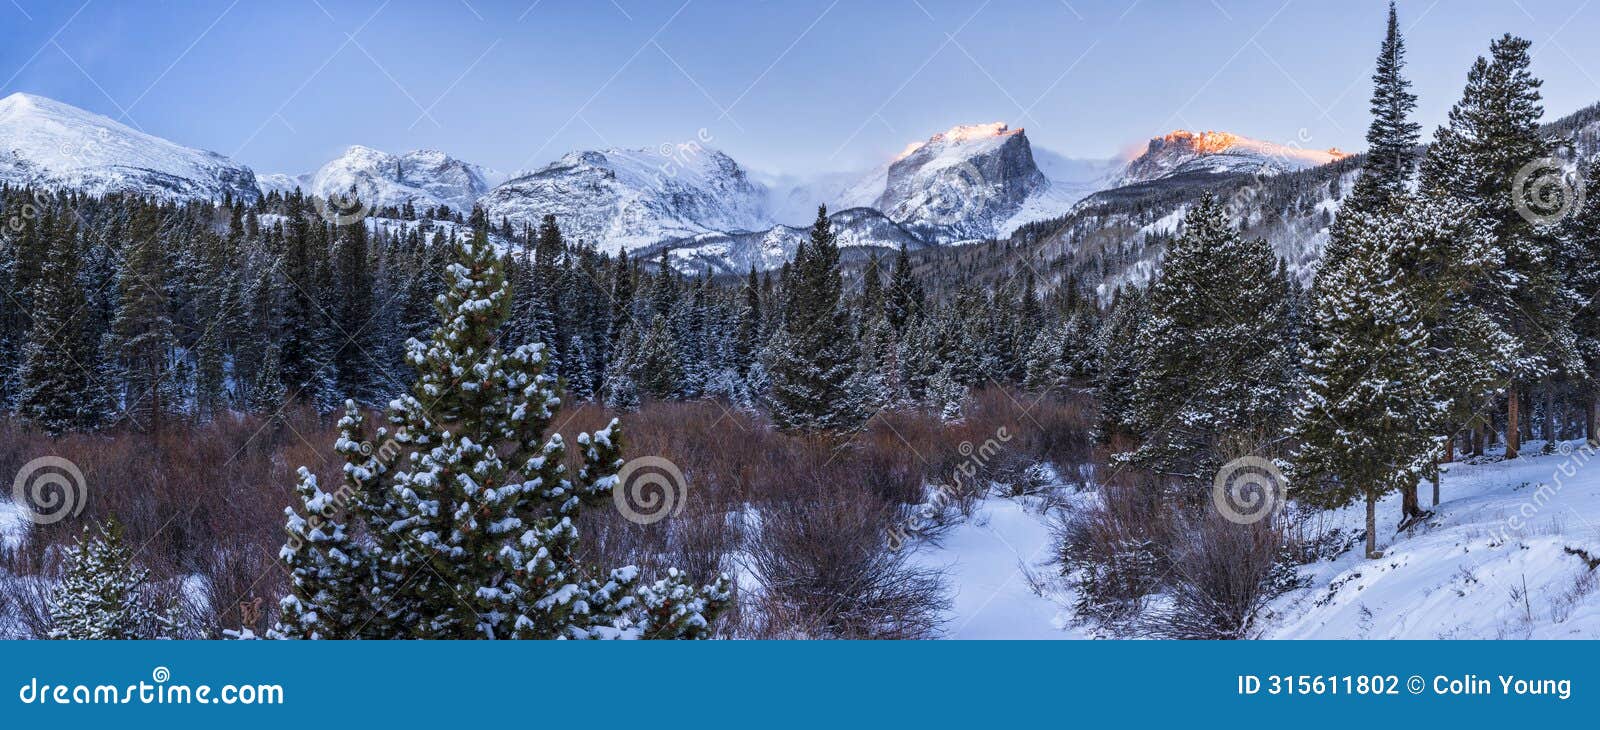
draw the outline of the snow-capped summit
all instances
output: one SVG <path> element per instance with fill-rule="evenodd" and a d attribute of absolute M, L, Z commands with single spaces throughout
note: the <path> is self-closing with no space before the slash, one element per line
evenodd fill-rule
<path fill-rule="evenodd" d="M 201 199 L 220 200 L 226 195 L 252 202 L 260 197 L 254 173 L 247 167 L 217 153 L 189 148 L 139 131 L 107 117 L 38 95 L 15 93 L 0 100 L 0 181 L 57 188 L 70 188 L 94 195 L 128 192 L 174 200 Z"/>
<path fill-rule="evenodd" d="M 572 152 L 539 170 L 518 175 L 489 191 L 480 201 L 492 222 L 505 218 L 518 223 L 536 223 L 543 215 L 554 214 L 567 237 L 592 242 L 611 253 L 706 233 L 732 233 L 765 229 L 774 224 L 766 209 L 766 188 L 752 181 L 742 167 L 724 153 L 695 143 L 651 149 L 616 149 Z"/>
<path fill-rule="evenodd" d="M 1126 185 L 1179 176 L 1202 174 L 1277 174 L 1315 167 L 1342 159 L 1348 155 L 1336 149 L 1316 150 L 1252 139 L 1226 132 L 1213 131 L 1197 132 L 1178 130 L 1150 140 L 1145 151 L 1130 161 L 1122 174 L 1120 185 Z"/>
<path fill-rule="evenodd" d="M 961 125 L 908 145 L 901 153 L 842 192 L 836 203 L 839 208 L 863 206 L 878 209 L 894 221 L 934 241 L 943 242 L 995 236 L 1031 196 L 1050 187 L 1050 182 L 1036 165 L 1028 139 L 1021 128 L 1013 129 L 1001 121 L 987 124 Z"/>
<path fill-rule="evenodd" d="M 458 160 L 436 150 L 419 150 L 396 155 L 361 145 L 352 145 L 338 158 L 327 163 L 309 178 L 308 185 L 299 185 L 307 176 L 293 178 L 274 176 L 265 184 L 272 189 L 282 189 L 293 184 L 312 194 L 323 196 L 355 192 L 363 202 L 375 207 L 402 206 L 408 202 L 419 209 L 447 205 L 456 211 L 470 211 L 475 202 L 490 189 L 493 174 L 475 165 Z"/>

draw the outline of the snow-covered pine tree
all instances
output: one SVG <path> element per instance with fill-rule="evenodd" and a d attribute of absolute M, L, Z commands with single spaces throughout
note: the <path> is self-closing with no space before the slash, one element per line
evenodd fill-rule
<path fill-rule="evenodd" d="M 754 265 L 749 270 L 746 283 L 740 294 L 742 305 L 739 311 L 736 328 L 734 333 L 733 352 L 734 363 L 741 377 L 747 376 L 750 367 L 757 362 L 764 343 L 762 336 L 762 304 L 759 281 Z"/>
<path fill-rule="evenodd" d="M 1369 146 L 1356 192 L 1357 201 L 1371 194 L 1374 203 L 1381 204 L 1406 190 L 1414 168 L 1420 125 L 1409 119 L 1418 98 L 1410 90 L 1410 81 L 1402 75 L 1404 64 L 1404 40 L 1400 32 L 1395 3 L 1390 2 L 1385 39 L 1381 45 L 1372 79 L 1374 84 L 1370 107 L 1373 116 L 1366 137 Z"/>
<path fill-rule="evenodd" d="M 165 419 L 179 412 L 182 398 L 180 380 L 176 373 L 174 329 L 167 289 L 168 258 L 161 239 L 159 213 L 154 207 L 141 207 L 136 210 L 128 231 L 129 239 L 124 243 L 123 264 L 118 277 L 118 306 L 107 342 L 102 345 L 107 361 L 122 375 L 118 397 L 135 426 L 153 433 L 159 432 Z"/>
<path fill-rule="evenodd" d="M 1475 286 L 1472 301 L 1515 339 L 1515 352 L 1497 365 L 1506 396 L 1506 458 L 1516 458 L 1521 443 L 1521 386 L 1560 371 L 1580 368 L 1571 328 L 1574 299 L 1562 280 L 1553 232 L 1523 217 L 1514 196 L 1516 175 L 1523 167 L 1551 154 L 1550 142 L 1541 134 L 1540 80 L 1530 74 L 1529 41 L 1507 34 L 1491 43 L 1489 58 L 1479 57 L 1470 71 L 1462 98 L 1451 110 L 1446 124 L 1438 130 L 1422 165 L 1421 190 L 1471 205 L 1503 253 L 1503 264 Z"/>
<path fill-rule="evenodd" d="M 1132 380 L 1127 411 L 1131 424 L 1144 442 L 1127 456 L 1147 469 L 1197 482 L 1209 483 L 1217 468 L 1231 458 L 1256 451 L 1279 439 L 1292 405 L 1290 367 L 1294 354 L 1285 285 L 1276 256 L 1264 239 L 1245 239 L 1230 224 L 1220 202 L 1208 195 L 1186 214 L 1183 233 L 1168 248 L 1161 273 L 1149 293 L 1149 316 L 1139 334 L 1143 355 Z"/>
<path fill-rule="evenodd" d="M 1095 390 L 1100 412 L 1097 434 L 1101 444 L 1112 444 L 1120 438 L 1133 435 L 1133 420 L 1131 410 L 1131 389 L 1145 353 L 1139 336 L 1149 315 L 1147 290 L 1131 285 L 1118 290 L 1113 298 L 1108 314 L 1095 333 L 1094 343 L 1096 365 Z"/>
<path fill-rule="evenodd" d="M 1441 439 L 1432 432 L 1450 404 L 1443 373 L 1432 360 L 1424 312 L 1432 305 L 1419 281 L 1405 270 L 1402 249 L 1421 228 L 1399 215 L 1373 215 L 1351 211 L 1345 223 L 1354 244 L 1344 258 L 1318 271 L 1310 305 L 1311 333 L 1303 348 L 1304 391 L 1295 411 L 1294 499 L 1311 506 L 1336 507 L 1364 497 L 1367 509 L 1366 553 L 1377 558 L 1375 504 L 1382 496 L 1414 486 L 1430 470 Z"/>
<path fill-rule="evenodd" d="M 95 365 L 94 347 L 84 326 L 85 295 L 79 277 L 80 262 L 76 228 L 67 217 L 48 214 L 38 224 L 38 235 L 52 242 L 39 272 L 30 297 L 32 324 L 24 341 L 18 373 L 16 411 L 24 421 L 49 434 L 93 430 L 107 417 L 108 405 L 99 381 L 91 370 Z"/>
<path fill-rule="evenodd" d="M 903 335 L 907 327 L 920 313 L 923 305 L 924 294 L 916 278 L 906 246 L 902 244 L 897 254 L 895 264 L 885 302 L 886 311 L 890 323 L 899 334 Z"/>
<path fill-rule="evenodd" d="M 955 422 L 961 418 L 963 410 L 963 404 L 969 389 L 957 380 L 951 368 L 947 366 L 938 370 L 928 381 L 926 403 L 928 410 L 939 417 L 945 423 Z"/>
<path fill-rule="evenodd" d="M 1596 158 L 1584 172 L 1584 188 L 1589 193 L 1580 206 L 1572 210 L 1561 222 L 1560 239 L 1564 272 L 1570 289 L 1576 293 L 1582 305 L 1575 313 L 1573 324 L 1576 347 L 1585 366 L 1576 374 L 1577 383 L 1584 400 L 1585 438 L 1592 442 L 1600 438 L 1597 432 L 1596 413 L 1600 405 L 1600 158 Z"/>
<path fill-rule="evenodd" d="M 347 470 L 366 520 L 375 576 L 372 596 L 382 600 L 378 624 L 391 627 L 389 635 L 428 638 L 697 638 L 705 636 L 711 621 L 728 603 L 727 578 L 695 590 L 671 572 L 656 584 L 640 587 L 638 570 L 628 566 L 599 579 L 581 562 L 576 520 L 583 507 L 607 500 L 621 465 L 621 428 L 615 420 L 599 432 L 578 436 L 582 467 L 574 480 L 564 465 L 566 445 L 560 434 L 547 435 L 560 404 L 541 344 L 529 344 L 504 353 L 496 347 L 496 335 L 509 310 L 510 294 L 497 257 L 481 229 L 456 247 L 457 261 L 446 269 L 447 288 L 438 303 L 441 321 L 430 342 L 408 341 L 408 360 L 419 376 L 410 393 L 390 401 L 388 428 L 374 434 L 398 459 L 387 469 Z M 316 610 L 315 597 L 296 593 L 296 599 Z"/>
<path fill-rule="evenodd" d="M 134 550 L 125 543 L 120 524 L 111 520 L 105 523 L 84 527 L 77 543 L 66 551 L 64 574 L 49 597 L 50 638 L 76 640 L 151 639 L 173 636 L 176 627 L 175 612 L 157 610 L 147 590 L 148 570 L 134 562 Z"/>
<path fill-rule="evenodd" d="M 353 401 L 346 401 L 346 413 L 339 423 L 340 437 L 334 449 L 345 457 L 342 488 L 332 493 L 322 490 L 316 475 L 303 466 L 298 470 L 297 507 L 284 508 L 288 539 L 278 555 L 289 571 L 290 592 L 280 600 L 278 623 L 268 635 L 272 638 L 297 639 L 384 638 L 392 627 L 378 618 L 386 604 L 373 602 L 375 597 L 381 599 L 385 582 L 377 578 L 376 566 L 367 545 L 357 538 L 358 520 L 366 515 L 361 500 L 380 500 L 386 495 L 368 495 L 361 493 L 386 466 L 372 454 L 373 448 L 365 433 L 363 417 Z"/>
<path fill-rule="evenodd" d="M 804 431 L 844 431 L 853 428 L 867 415 L 850 387 L 858 357 L 848 312 L 842 305 L 842 283 L 837 242 L 825 209 L 821 207 L 808 240 L 800 245 L 784 287 L 783 333 L 772 358 L 770 402 L 773 419 L 781 428 Z"/>
<path fill-rule="evenodd" d="M 1027 351 L 1025 373 L 1023 384 L 1028 391 L 1042 394 L 1051 392 L 1062 386 L 1070 373 L 1067 348 L 1069 322 L 1063 322 L 1055 326 L 1042 329 L 1035 335 Z"/>

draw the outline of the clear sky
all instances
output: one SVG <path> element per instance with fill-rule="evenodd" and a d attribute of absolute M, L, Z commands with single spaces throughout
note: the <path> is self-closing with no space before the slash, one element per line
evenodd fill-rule
<path fill-rule="evenodd" d="M 657 146 L 705 137 L 752 169 L 801 173 L 858 168 L 954 124 L 999 121 L 1026 128 L 1035 145 L 1076 157 L 1109 157 L 1174 128 L 1218 129 L 1306 147 L 1362 149 L 1372 64 L 1383 30 L 1385 4 L 1377 0 L 762 0 L 276 0 L 0 0 L 0 95 L 23 90 L 84 107 L 177 142 L 228 154 L 262 172 L 307 172 L 356 142 L 393 152 L 426 147 L 505 171 L 541 165 L 572 149 Z M 1503 31 L 1530 38 L 1550 118 L 1600 100 L 1600 3 L 1587 0 L 1401 0 L 1400 10 L 1422 121 L 1430 132 L 1458 96 L 1470 61 Z"/>

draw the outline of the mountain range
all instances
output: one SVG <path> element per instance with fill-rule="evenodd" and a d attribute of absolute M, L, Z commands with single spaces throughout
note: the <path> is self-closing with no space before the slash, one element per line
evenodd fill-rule
<path fill-rule="evenodd" d="M 680 267 L 730 272 L 779 266 L 803 239 L 817 205 L 827 204 L 843 247 L 930 249 L 1010 235 L 1028 223 L 1067 216 L 1119 198 L 1234 179 L 1261 179 L 1327 166 L 1346 156 L 1336 150 L 1307 150 L 1220 132 L 1178 131 L 1150 140 L 1143 152 L 1128 159 L 1079 160 L 1033 147 L 1024 130 L 999 122 L 958 126 L 907 145 L 901 153 L 869 170 L 803 178 L 754 175 L 725 153 L 694 143 L 650 149 L 575 150 L 538 169 L 505 176 L 431 149 L 393 154 L 357 144 L 312 173 L 261 175 L 216 153 L 188 148 L 135 130 L 114 120 L 42 97 L 19 93 L 0 100 L 0 182 L 76 189 L 95 194 L 123 191 L 175 200 L 235 198 L 250 201 L 296 189 L 319 196 L 352 193 L 375 207 L 466 210 L 481 204 L 491 221 L 530 225 L 553 213 L 569 237 L 592 242 L 602 250 L 656 253 L 665 249 Z"/>

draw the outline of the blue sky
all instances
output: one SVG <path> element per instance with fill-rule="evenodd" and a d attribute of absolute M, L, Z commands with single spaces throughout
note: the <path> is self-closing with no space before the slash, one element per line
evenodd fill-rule
<path fill-rule="evenodd" d="M 753 169 L 805 173 L 861 167 L 950 125 L 1001 120 L 1027 129 L 1035 145 L 1078 157 L 1108 157 L 1174 128 L 1218 129 L 1306 147 L 1360 149 L 1367 120 L 1368 77 L 1382 32 L 1384 3 L 1377 0 L 1111 0 L 525 0 L 345 1 L 333 0 L 0 0 L 0 95 L 22 90 L 60 99 L 181 143 L 226 153 L 262 172 L 309 172 L 355 142 L 395 152 L 427 146 L 504 171 L 541 165 L 568 150 L 611 146 L 651 147 L 705 137 Z M 1430 131 L 1459 94 L 1468 65 L 1502 31 L 1530 37 L 1551 118 L 1600 100 L 1600 3 L 1587 0 L 1402 0 L 1400 8 L 1422 121 Z"/>

